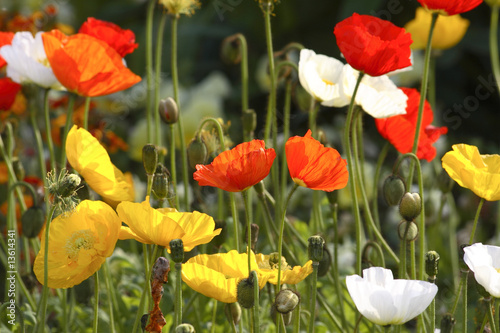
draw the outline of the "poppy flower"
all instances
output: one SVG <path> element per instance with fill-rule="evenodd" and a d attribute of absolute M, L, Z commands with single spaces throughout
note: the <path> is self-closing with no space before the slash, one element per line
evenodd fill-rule
<path fill-rule="evenodd" d="M 338 151 L 332 148 L 325 147 L 318 141 L 311 136 L 311 132 L 309 129 L 304 137 L 295 136 L 287 140 L 285 148 L 288 167 L 290 175 L 296 184 L 302 186 L 315 190 L 321 190 L 329 192 L 343 188 L 347 185 L 348 177 L 347 164 L 346 160 L 342 159 Z"/>
<path fill-rule="evenodd" d="M 105 42 L 94 37 L 84 34 L 76 34 L 71 36 L 67 36 L 58 30 L 53 30 L 50 32 L 43 33 L 43 41 L 47 58 L 51 65 L 55 75 L 59 80 L 68 90 L 87 97 L 93 97 L 111 94 L 126 89 L 139 82 L 141 78 L 133 73 L 123 64 L 122 57 L 110 46 Z"/>
<path fill-rule="evenodd" d="M 248 278 L 249 274 L 248 265 L 248 257 L 246 253 L 238 253 L 235 249 L 227 253 L 221 253 L 210 255 L 202 254 L 189 259 L 186 263 L 182 264 L 182 280 L 190 287 L 194 290 L 204 295 L 225 303 L 233 303 L 237 301 L 237 285 L 243 279 Z M 266 276 L 258 273 L 259 287 L 261 290 L 267 282 Z M 253 252 L 251 252 L 251 269 L 258 271 L 258 267 Z"/>
<path fill-rule="evenodd" d="M 348 63 L 354 68 L 372 76 L 379 76 L 400 69 L 411 66 L 411 51 L 410 46 L 412 43 L 411 35 L 402 28 L 396 26 L 390 22 L 368 15 L 360 15 L 355 12 L 352 16 L 340 22 L 335 26 L 334 33 L 336 37 L 338 47 Z"/>
<path fill-rule="evenodd" d="M 412 319 L 420 314 L 428 307 L 438 291 L 437 285 L 424 281 L 398 279 L 394 279 L 391 270 L 385 269 L 381 267 L 373 267 L 363 270 L 363 278 L 357 275 L 346 276 L 346 283 L 348 291 L 358 310 L 362 315 L 374 323 L 382 326 L 391 325 L 400 325 Z"/>
<path fill-rule="evenodd" d="M 463 38 L 470 23 L 469 20 L 463 18 L 459 15 L 455 15 L 451 16 L 441 16 L 436 22 L 434 29 L 432 41 L 432 49 L 446 50 L 452 47 L 459 43 Z M 427 44 L 432 16 L 432 13 L 419 6 L 416 11 L 416 15 L 414 19 L 409 22 L 405 25 L 405 29 L 412 34 L 413 43 L 411 46 L 412 49 L 425 49 Z"/>
<path fill-rule="evenodd" d="M 404 88 L 400 88 L 408 97 L 406 112 L 405 114 L 382 119 L 375 119 L 375 123 L 379 133 L 395 147 L 402 154 L 408 153 L 412 151 L 414 139 L 418 116 L 418 111 L 420 99 L 420 94 L 416 89 Z M 422 121 L 417 150 L 417 158 L 432 161 L 436 154 L 436 150 L 432 145 L 441 135 L 447 133 L 447 127 L 437 127 L 431 126 L 433 119 L 433 112 L 429 103 L 425 101 Z"/>
<path fill-rule="evenodd" d="M 311 274 L 313 270 L 312 265 L 312 260 L 310 260 L 303 266 L 295 266 L 293 267 L 289 266 L 284 257 L 282 257 L 282 270 L 280 284 L 296 284 L 304 280 L 307 276 Z M 259 269 L 258 271 L 259 275 L 264 275 L 270 284 L 277 284 L 278 272 L 278 263 L 271 264 L 270 259 L 271 255 L 257 254 L 256 253 L 255 258 Z"/>
<path fill-rule="evenodd" d="M 0 48 L 5 45 L 10 45 L 15 34 L 12 32 L 2 32 L 4 31 L 0 32 Z M 0 68 L 4 67 L 7 63 L 3 58 L 4 57 L 0 56 Z"/>
<path fill-rule="evenodd" d="M 117 51 L 120 56 L 123 57 L 127 54 L 131 53 L 139 46 L 135 41 L 135 36 L 134 32 L 128 29 L 122 29 L 117 25 L 113 23 L 104 21 L 89 17 L 86 22 L 83 23 L 78 32 L 92 36 L 105 42 L 110 46 Z"/>
<path fill-rule="evenodd" d="M 344 64 L 337 59 L 316 53 L 313 50 L 301 49 L 298 67 L 299 69 L 299 79 L 302 86 L 306 91 L 324 106 L 330 106 L 341 107 L 349 104 L 349 100 L 344 95 L 341 82 Z"/>
<path fill-rule="evenodd" d="M 16 97 L 18 93 L 21 89 L 21 85 L 13 81 L 9 78 L 0 78 L 0 91 L 2 92 L 0 95 L 0 111 L 6 111 L 10 110 L 15 101 Z"/>
<path fill-rule="evenodd" d="M 207 165 L 196 164 L 196 171 L 193 175 L 193 178 L 198 181 L 200 186 L 213 186 L 229 192 L 241 192 L 256 184 L 265 178 L 268 174 L 276 156 L 274 149 L 265 149 L 265 144 L 263 140 L 251 140 L 253 141 L 241 143 L 231 150 L 223 152 L 216 157 L 211 164 Z"/>
<path fill-rule="evenodd" d="M 215 236 L 219 235 L 222 229 L 215 229 L 215 223 L 212 217 L 206 214 L 198 212 L 178 212 L 174 209 L 165 208 L 155 209 L 150 206 L 149 201 L 149 196 L 143 203 L 139 203 L 123 202 L 118 205 L 117 210 L 118 215 L 128 226 L 122 226 L 120 234 L 120 239 L 135 239 L 140 242 L 146 244 L 157 244 L 169 248 L 170 241 L 174 239 L 182 239 L 185 252 L 191 251 L 195 246 L 210 242 Z"/>
<path fill-rule="evenodd" d="M 499 298 L 500 296 L 500 246 L 483 245 L 482 243 L 476 243 L 470 246 L 464 247 L 464 261 L 470 269 L 470 270 L 474 272 L 474 276 L 477 282 L 486 289 L 487 292 L 494 297 Z"/>
<path fill-rule="evenodd" d="M 33 36 L 30 32 L 24 31 L 15 33 L 10 45 L 5 45 L 0 48 L 0 55 L 7 63 L 7 76 L 11 78 L 14 82 L 21 84 L 28 83 L 34 83 L 45 88 L 61 89 L 62 88 L 47 60 L 42 39 L 42 33 L 40 32 Z"/>
<path fill-rule="evenodd" d="M 419 3 L 425 8 L 432 11 L 437 11 L 441 14 L 448 15 L 453 15 L 463 13 L 469 11 L 473 9 L 483 2 L 483 0 L 456 0 L 452 1 L 448 0 L 418 0 Z"/>
<path fill-rule="evenodd" d="M 49 236 L 48 279 L 48 288 L 69 288 L 80 283 L 95 273 L 109 256 L 113 253 L 118 237 L 121 223 L 114 210 L 104 202 L 84 200 L 80 203 L 72 214 L 67 215 L 61 214 L 51 222 Z M 39 282 L 44 284 L 44 269 L 45 237 L 42 237 L 40 250 L 36 257 L 33 269 Z"/>
<path fill-rule="evenodd" d="M 461 186 L 469 189 L 482 198 L 489 201 L 495 201 L 500 200 L 500 155 L 480 155 L 478 147 L 465 144 L 452 145 L 453 150 L 446 153 L 442 159 L 442 165 L 452 179 L 456 181 Z"/>
<path fill-rule="evenodd" d="M 68 134 L 65 147 L 68 161 L 73 168 L 82 176 L 93 190 L 104 198 L 111 201 L 131 201 L 134 199 L 133 188 L 124 175 L 111 161 L 107 152 L 97 139 L 92 136 L 89 132 L 82 128 L 78 128 L 75 124 Z"/>

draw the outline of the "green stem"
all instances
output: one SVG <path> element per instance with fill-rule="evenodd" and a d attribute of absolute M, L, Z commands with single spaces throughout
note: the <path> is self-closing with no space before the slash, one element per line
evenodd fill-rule
<path fill-rule="evenodd" d="M 175 263 L 176 275 L 176 286 L 175 307 L 175 327 L 176 327 L 182 323 L 182 307 L 183 303 L 182 294 L 182 263 Z"/>
<path fill-rule="evenodd" d="M 153 142 L 153 133 L 151 129 L 152 108 L 151 101 L 151 92 L 153 88 L 152 75 L 153 71 L 152 67 L 153 59 L 153 49 L 152 43 L 154 10 L 157 2 L 156 0 L 150 0 L 147 8 L 146 25 L 146 53 L 145 57 L 146 67 L 146 78 L 147 82 L 146 97 L 146 110 L 147 132 L 147 136 L 148 142 Z"/>
<path fill-rule="evenodd" d="M 251 272 L 254 288 L 253 293 L 254 291 L 254 305 L 253 309 L 254 313 L 253 320 L 254 318 L 253 325 L 254 332 L 260 332 L 259 313 L 259 286 L 258 277 L 256 271 L 251 271 Z"/>
<path fill-rule="evenodd" d="M 241 70 L 241 81 L 242 89 L 241 93 L 242 103 L 242 112 L 245 112 L 249 108 L 248 87 L 248 50 L 246 38 L 243 34 L 237 34 L 237 37 L 240 43 L 239 43 L 241 58 L 240 66 Z"/>
<path fill-rule="evenodd" d="M 264 208 L 265 224 L 265 228 L 268 239 L 269 243 L 270 241 L 271 248 L 276 248 L 276 246 L 273 235 L 272 234 L 270 229 L 273 228 L 273 229 L 276 235 L 280 232 L 277 229 L 277 228 L 273 222 L 272 216 L 268 205 L 264 195 L 258 194 L 258 198 Z"/>
<path fill-rule="evenodd" d="M 453 306 L 451 310 L 451 315 L 453 316 L 458 306 L 458 303 L 460 299 L 461 292 L 463 287 L 466 282 L 468 271 L 464 272 L 462 272 L 462 277 L 460 280 L 458 288 L 455 295 L 455 300 L 453 304 Z"/>
<path fill-rule="evenodd" d="M 334 324 L 336 328 L 336 332 L 349 332 L 346 330 L 344 330 L 330 307 L 328 302 L 326 301 L 324 296 L 323 295 L 318 293 L 318 300 L 323 309 L 325 309 L 326 313 Z"/>
<path fill-rule="evenodd" d="M 331 205 L 332 210 L 332 214 L 334 235 L 334 244 L 333 267 L 333 272 L 334 284 L 335 292 L 338 298 L 340 312 L 341 314 L 342 330 L 345 331 L 347 330 L 346 316 L 344 310 L 344 299 L 339 277 L 340 277 L 338 263 L 338 246 L 339 242 L 338 227 L 338 204 L 333 204 L 335 205 Z"/>
<path fill-rule="evenodd" d="M 315 316 L 316 308 L 317 283 L 317 278 L 318 272 L 319 262 L 313 262 L 312 267 L 313 267 L 312 278 L 312 292 L 311 296 L 310 313 L 311 315 L 308 328 L 308 333 L 313 333 L 314 331 Z"/>
<path fill-rule="evenodd" d="M 468 324 L 467 317 L 467 305 L 468 307 L 467 300 L 467 292 L 468 294 L 467 286 L 468 272 L 464 274 L 463 292 L 462 296 L 463 294 L 463 314 L 462 312 L 463 326 L 462 331 L 463 333 L 467 333 L 467 322 Z"/>
<path fill-rule="evenodd" d="M 119 310 L 116 298 L 116 292 L 114 284 L 113 284 L 111 275 L 109 271 L 109 265 L 107 259 L 103 265 L 103 270 L 106 287 L 107 291 L 110 323 L 111 332 L 115 333 L 115 320 L 114 313 L 116 310 L 119 315 Z M 118 321 L 119 330 L 121 333 L 124 329 L 122 326 L 120 321 Z"/>
<path fill-rule="evenodd" d="M 248 267 L 248 271 L 250 272 L 252 271 L 251 266 L 251 238 L 252 240 L 251 233 L 251 222 L 249 214 L 250 208 L 248 201 L 248 197 L 247 192 L 246 190 L 241 192 L 242 194 L 245 207 L 245 211 L 247 230 L 247 247 Z"/>
<path fill-rule="evenodd" d="M 174 124 L 169 124 L 170 132 L 169 130 L 170 138 L 170 147 L 169 151 L 170 159 L 170 165 L 171 183 L 173 187 L 175 207 L 179 210 L 179 197 L 177 193 L 177 174 L 176 167 L 175 144 L 175 129 Z"/>
<path fill-rule="evenodd" d="M 430 332 L 434 332 L 435 330 L 435 314 L 436 316 L 435 309 L 435 298 L 434 298 L 431 303 L 429 308 L 430 316 Z"/>
<path fill-rule="evenodd" d="M 299 333 L 300 331 L 300 316 L 301 308 L 300 301 L 294 310 L 293 320 L 294 318 L 293 327 L 293 333 Z"/>
<path fill-rule="evenodd" d="M 215 333 L 216 323 L 217 307 L 218 303 L 219 302 L 215 299 L 212 300 L 213 304 L 212 313 L 211 328 L 210 332 L 213 333 Z M 234 325 L 234 323 L 231 319 L 232 325 L 233 327 Z"/>
<path fill-rule="evenodd" d="M 378 229 L 380 229 L 380 224 L 378 208 L 378 186 L 382 168 L 384 162 L 391 144 L 387 141 L 379 154 L 379 157 L 377 161 L 374 179 L 373 188 L 373 208 L 372 208 L 375 224 Z"/>
<path fill-rule="evenodd" d="M 274 54 L 272 40 L 271 21 L 272 3 L 262 3 L 262 9 L 264 13 L 266 40 L 268 60 L 268 68 L 270 75 L 270 90 L 264 135 L 264 141 L 268 144 L 271 128 L 271 124 L 276 121 L 275 108 L 276 110 L 276 80 L 274 58 Z"/>
<path fill-rule="evenodd" d="M 241 248 L 240 250 L 239 237 L 240 237 L 239 232 L 239 223 L 238 212 L 236 206 L 234 195 L 235 194 L 231 192 L 230 194 L 229 192 L 231 210 L 233 219 L 233 232 L 235 244 L 235 247 L 240 254 Z"/>
<path fill-rule="evenodd" d="M 498 90 L 500 87 L 500 63 L 498 47 L 498 30 L 499 10 L 500 6 L 497 4 L 492 6 L 491 11 L 490 34 L 489 38 L 490 48 L 490 55 L 492 66 L 493 71 L 497 85 Z"/>
<path fill-rule="evenodd" d="M 475 233 L 477 227 L 478 221 L 480 214 L 481 209 L 485 201 L 484 197 L 483 199 L 482 197 L 477 208 L 476 212 L 471 233 L 469 241 L 469 245 L 473 244 Z"/>
<path fill-rule="evenodd" d="M 90 108 L 91 97 L 86 97 L 85 100 L 84 113 L 83 128 L 86 130 L 88 130 L 89 110 Z"/>
<path fill-rule="evenodd" d="M 75 99 L 75 95 L 72 93 L 70 93 L 69 97 L 67 113 L 66 114 L 66 122 L 65 124 L 64 133 L 61 139 L 61 150 L 60 163 L 61 169 L 65 168 L 66 164 L 66 150 L 65 148 L 66 144 L 67 136 L 70 130 L 71 126 L 73 122 L 73 112 Z"/>
<path fill-rule="evenodd" d="M 51 133 L 50 115 L 48 95 L 50 91 L 49 89 L 45 89 L 44 92 L 44 112 L 45 128 L 46 134 L 47 146 L 49 150 L 50 161 L 51 165 L 51 169 L 56 169 L 56 163 L 54 150 L 54 146 Z"/>
<path fill-rule="evenodd" d="M 159 147 L 161 144 L 161 127 L 160 114 L 156 109 L 159 104 L 159 93 L 161 78 L 160 78 L 162 59 L 162 50 L 163 36 L 168 15 L 166 10 L 163 10 L 158 29 L 156 43 L 155 67 L 154 102 L 152 110 L 155 110 L 154 114 L 155 130 L 155 144 Z"/>
<path fill-rule="evenodd" d="M 288 140 L 290 133 L 290 119 L 291 103 L 292 81 L 288 79 L 285 84 L 284 108 L 283 133 L 283 139 L 284 141 Z M 286 152 L 283 148 L 281 155 L 281 178 L 280 182 L 281 186 L 280 192 L 285 194 L 287 184 L 288 174 L 287 162 L 286 157 Z"/>
<path fill-rule="evenodd" d="M 99 298 L 99 276 L 98 271 L 96 271 L 94 277 L 94 311 L 93 328 L 93 332 L 96 333 L 98 332 L 98 326 Z"/>
<path fill-rule="evenodd" d="M 177 105 L 178 111 L 178 122 L 177 122 L 179 134 L 182 166 L 184 187 L 184 209 L 189 212 L 189 189 L 188 168 L 186 144 L 184 138 L 184 130 L 182 120 L 181 106 L 179 96 L 179 81 L 178 77 L 177 54 L 177 38 L 178 16 L 172 16 L 171 33 L 171 67 L 174 95 L 174 99 Z"/>

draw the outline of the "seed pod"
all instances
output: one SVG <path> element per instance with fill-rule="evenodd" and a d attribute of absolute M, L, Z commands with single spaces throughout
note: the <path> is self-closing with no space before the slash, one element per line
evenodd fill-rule
<path fill-rule="evenodd" d="M 422 205 L 420 195 L 417 193 L 412 193 L 406 192 L 402 198 L 399 205 L 399 211 L 401 215 L 405 220 L 409 221 L 413 221 L 420 213 L 422 209 Z"/>
<path fill-rule="evenodd" d="M 277 295 L 275 300 L 276 310 L 280 313 L 285 314 L 293 311 L 300 302 L 300 298 L 299 294 L 290 289 L 282 289 Z"/>
<path fill-rule="evenodd" d="M 196 169 L 196 164 L 205 164 L 207 159 L 208 153 L 207 147 L 203 141 L 197 137 L 188 144 L 187 151 L 189 164 L 192 169 Z"/>
<path fill-rule="evenodd" d="M 142 158 L 145 171 L 147 175 L 153 175 L 155 172 L 158 162 L 158 150 L 156 146 L 152 144 L 147 144 L 143 147 L 142 152 Z"/>
<path fill-rule="evenodd" d="M 402 220 L 399 225 L 398 228 L 398 233 L 399 237 L 401 240 L 406 239 L 407 242 L 415 241 L 418 236 L 418 227 L 414 222 L 410 221 Z M 406 238 L 405 235 L 405 231 L 406 233 Z"/>

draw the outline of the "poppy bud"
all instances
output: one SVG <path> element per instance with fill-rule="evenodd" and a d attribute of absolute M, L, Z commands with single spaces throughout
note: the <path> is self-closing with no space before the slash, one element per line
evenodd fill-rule
<path fill-rule="evenodd" d="M 441 333 L 451 333 L 454 331 L 455 319 L 450 313 L 444 315 L 441 321 L 441 327 L 440 325 L 441 331 Z"/>
<path fill-rule="evenodd" d="M 178 325 L 175 329 L 175 333 L 194 333 L 195 331 L 194 327 L 190 324 L 185 323 Z"/>
<path fill-rule="evenodd" d="M 383 186 L 383 194 L 387 204 L 391 206 L 394 206 L 398 204 L 406 191 L 406 185 L 403 179 L 399 176 L 392 174 L 385 179 Z"/>
<path fill-rule="evenodd" d="M 319 261 L 318 272 L 318 277 L 321 277 L 326 275 L 331 265 L 331 256 L 325 245 L 323 249 L 323 256 L 321 260 Z"/>
<path fill-rule="evenodd" d="M 238 302 L 234 302 L 236 303 L 226 303 L 224 312 L 228 321 L 232 321 L 233 322 L 235 326 L 240 322 L 242 313 L 241 308 Z"/>
<path fill-rule="evenodd" d="M 294 310 L 296 307 L 300 302 L 300 297 L 297 293 L 290 289 L 282 289 L 277 295 L 275 300 L 276 310 L 281 313 L 284 314 L 288 313 Z"/>
<path fill-rule="evenodd" d="M 167 198 L 169 193 L 169 178 L 170 174 L 167 168 L 160 163 L 157 167 L 154 176 L 152 185 L 152 189 L 154 193 L 158 198 L 163 199 Z"/>
<path fill-rule="evenodd" d="M 422 205 L 420 195 L 417 193 L 411 193 L 407 192 L 401 199 L 399 206 L 399 210 L 400 214 L 405 220 L 409 221 L 413 221 L 420 213 L 422 209 Z"/>
<path fill-rule="evenodd" d="M 237 300 L 241 307 L 248 309 L 253 308 L 255 300 L 254 297 L 254 284 L 255 282 L 252 274 L 247 278 L 243 279 L 238 283 L 237 290 Z"/>
<path fill-rule="evenodd" d="M 323 257 L 323 253 L 324 243 L 325 243 L 322 237 L 318 235 L 314 236 L 309 237 L 308 242 L 308 251 L 309 259 L 313 261 L 314 262 L 320 262 Z"/>
<path fill-rule="evenodd" d="M 176 263 L 181 263 L 184 259 L 184 248 L 182 239 L 175 239 L 169 242 L 169 244 L 171 253 L 171 259 Z"/>
<path fill-rule="evenodd" d="M 418 226 L 412 221 L 402 220 L 398 226 L 398 233 L 399 237 L 401 240 L 406 239 L 407 243 L 415 240 L 418 236 Z"/>
<path fill-rule="evenodd" d="M 270 315 L 272 319 L 273 322 L 276 322 L 277 318 L 277 315 L 281 315 L 283 319 L 284 325 L 287 326 L 291 323 L 292 319 L 292 312 L 287 312 L 289 313 L 282 314 L 277 311 L 277 308 L 276 303 L 273 303 L 270 310 Z"/>
<path fill-rule="evenodd" d="M 13 158 L 12 161 L 12 166 L 14 170 L 15 175 L 18 181 L 19 180 L 23 180 L 25 176 L 25 171 L 23 166 L 21 162 L 18 158 Z"/>
<path fill-rule="evenodd" d="M 243 128 L 245 133 L 252 133 L 255 131 L 257 124 L 257 117 L 256 112 L 252 109 L 248 109 L 243 112 L 242 117 L 242 122 Z"/>
<path fill-rule="evenodd" d="M 196 169 L 196 164 L 205 164 L 207 159 L 208 153 L 207 147 L 203 141 L 197 137 L 188 144 L 187 151 L 189 164 L 192 169 Z"/>
<path fill-rule="evenodd" d="M 40 232 L 44 224 L 45 220 L 45 215 L 42 207 L 32 206 L 25 211 L 21 217 L 22 231 L 24 236 L 28 238 L 33 238 L 37 236 Z"/>
<path fill-rule="evenodd" d="M 438 272 L 438 265 L 440 258 L 439 254 L 435 251 L 430 251 L 426 253 L 425 258 L 425 268 L 426 272 L 429 277 L 429 279 L 428 277 L 429 282 L 434 282 L 436 278 L 436 276 Z"/>
<path fill-rule="evenodd" d="M 178 119 L 178 109 L 177 104 L 173 98 L 169 97 L 165 99 L 160 100 L 158 110 L 163 121 L 167 124 L 173 124 L 177 123 Z"/>
<path fill-rule="evenodd" d="M 142 158 L 144 167 L 146 174 L 150 176 L 154 174 L 158 163 L 158 150 L 156 146 L 152 144 L 147 144 L 143 147 L 142 152 Z"/>
<path fill-rule="evenodd" d="M 78 175 L 74 174 L 66 174 L 58 185 L 57 192 L 62 198 L 68 197 L 73 195 L 79 186 L 81 182 L 81 178 Z"/>
<path fill-rule="evenodd" d="M 222 42 L 220 55 L 222 60 L 227 64 L 230 65 L 235 65 L 240 63 L 241 59 L 240 38 L 239 40 L 240 34 L 236 34 L 226 37 Z"/>

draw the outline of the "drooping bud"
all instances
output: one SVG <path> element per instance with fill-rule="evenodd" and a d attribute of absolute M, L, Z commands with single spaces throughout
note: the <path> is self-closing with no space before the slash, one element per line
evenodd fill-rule
<path fill-rule="evenodd" d="M 207 147 L 201 139 L 197 136 L 188 144 L 187 151 L 189 164 L 192 169 L 196 169 L 196 164 L 205 164 L 207 159 L 208 153 Z"/>
<path fill-rule="evenodd" d="M 417 237 L 419 232 L 418 227 L 413 221 L 402 220 L 398 226 L 398 233 L 399 237 L 401 240 L 406 239 L 407 243 L 416 240 Z"/>
<path fill-rule="evenodd" d="M 279 313 L 277 310 L 277 308 L 276 303 L 273 303 L 270 310 L 270 315 L 273 322 L 276 323 L 277 319 L 278 314 L 279 315 L 283 318 L 283 322 L 285 326 L 287 326 L 291 323 L 292 319 L 292 316 L 293 312 L 289 312 L 284 314 Z"/>
<path fill-rule="evenodd" d="M 240 322 L 241 318 L 242 311 L 240 306 L 238 302 L 234 302 L 236 303 L 226 303 L 224 311 L 227 319 L 228 321 L 233 322 L 235 326 Z"/>
<path fill-rule="evenodd" d="M 142 152 L 142 158 L 144 167 L 146 174 L 150 176 L 154 174 L 158 163 L 158 150 L 156 146 L 152 144 L 147 144 L 143 147 Z"/>
<path fill-rule="evenodd" d="M 23 165 L 19 159 L 19 158 L 16 157 L 12 159 L 12 166 L 14 170 L 15 175 L 17 179 L 17 180 L 21 181 L 24 179 L 25 175 L 25 170 L 23 166 Z"/>
<path fill-rule="evenodd" d="M 237 290 L 237 299 L 239 304 L 244 308 L 249 309 L 253 307 L 255 302 L 254 295 L 254 284 L 255 282 L 253 278 L 253 274 L 249 274 L 251 275 L 247 278 L 243 279 L 238 283 Z"/>
<path fill-rule="evenodd" d="M 331 256 L 328 250 L 327 249 L 326 244 L 323 248 L 323 256 L 321 260 L 319 261 L 318 272 L 318 277 L 321 277 L 326 275 L 331 265 Z"/>
<path fill-rule="evenodd" d="M 222 60 L 227 64 L 232 65 L 240 64 L 241 58 L 241 48 L 240 46 L 241 42 L 240 40 L 241 34 L 237 34 L 226 37 L 222 42 L 220 55 Z"/>
<path fill-rule="evenodd" d="M 44 212 L 42 208 L 37 206 L 32 206 L 25 211 L 21 217 L 22 231 L 23 235 L 28 238 L 32 238 L 37 237 L 41 230 L 44 224 L 45 220 L 45 216 Z"/>
<path fill-rule="evenodd" d="M 450 313 L 444 315 L 441 321 L 440 327 L 441 329 L 441 333 L 451 333 L 454 331 L 455 319 Z"/>
<path fill-rule="evenodd" d="M 400 176 L 392 174 L 385 179 L 383 186 L 383 193 L 385 200 L 388 205 L 393 206 L 398 205 L 406 191 L 406 185 L 404 181 Z"/>
<path fill-rule="evenodd" d="M 290 289 L 282 289 L 277 295 L 275 300 L 276 310 L 281 313 L 284 314 L 288 313 L 294 310 L 296 306 L 300 303 L 300 298 L 299 294 Z"/>
<path fill-rule="evenodd" d="M 175 333 L 194 333 L 195 331 L 194 327 L 190 324 L 185 323 L 178 325 L 175 329 Z"/>
<path fill-rule="evenodd" d="M 155 195 L 160 199 L 164 199 L 168 197 L 169 193 L 169 182 L 170 174 L 167 168 L 163 164 L 159 163 L 156 169 L 154 176 L 152 185 L 152 189 Z"/>
<path fill-rule="evenodd" d="M 242 117 L 242 122 L 243 128 L 245 133 L 252 133 L 255 131 L 257 124 L 257 117 L 256 112 L 252 109 L 248 109 L 243 112 Z"/>
<path fill-rule="evenodd" d="M 428 251 L 425 256 L 425 269 L 428 276 L 428 280 L 433 283 L 436 279 L 436 278 L 438 271 L 438 265 L 440 258 L 439 254 L 435 251 Z"/>
<path fill-rule="evenodd" d="M 184 259 L 184 248 L 182 239 L 175 239 L 169 242 L 169 244 L 171 253 L 171 259 L 176 263 L 181 263 Z"/>
<path fill-rule="evenodd" d="M 165 99 L 160 100 L 158 110 L 163 121 L 167 124 L 173 124 L 177 123 L 178 119 L 178 109 L 177 104 L 173 98 L 169 97 Z"/>
<path fill-rule="evenodd" d="M 413 221 L 420 213 L 422 209 L 422 205 L 420 196 L 418 193 L 414 193 L 407 192 L 403 196 L 399 204 L 399 211 L 401 216 L 407 221 Z"/>
<path fill-rule="evenodd" d="M 309 259 L 313 261 L 314 262 L 320 262 L 323 257 L 324 240 L 321 236 L 317 235 L 309 237 L 308 242 L 308 253 Z"/>

